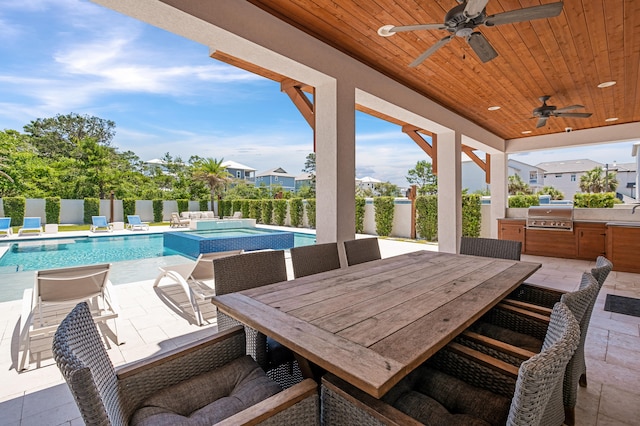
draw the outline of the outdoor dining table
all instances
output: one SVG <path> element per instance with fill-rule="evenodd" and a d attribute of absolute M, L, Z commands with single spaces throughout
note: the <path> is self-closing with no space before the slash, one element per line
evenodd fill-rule
<path fill-rule="evenodd" d="M 239 292 L 213 297 L 212 302 L 224 313 L 276 340 L 296 353 L 303 361 L 312 363 L 332 373 L 376 398 L 383 396 L 389 389 L 479 318 L 542 266 L 537 263 L 426 251 L 418 251 Z"/>

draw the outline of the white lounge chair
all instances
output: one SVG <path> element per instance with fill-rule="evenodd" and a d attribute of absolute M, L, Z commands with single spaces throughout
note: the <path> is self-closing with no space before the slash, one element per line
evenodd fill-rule
<path fill-rule="evenodd" d="M 117 334 L 117 327 L 114 320 L 118 317 L 118 306 L 109 280 L 110 264 L 100 264 L 75 267 L 36 271 L 34 288 L 25 290 L 23 296 L 23 309 L 20 321 L 20 343 L 22 354 L 18 370 L 22 370 L 29 365 L 30 360 L 38 353 L 37 360 L 39 366 L 43 352 L 49 352 L 51 348 L 51 337 L 62 320 L 76 304 L 82 301 L 88 301 L 95 322 L 103 323 L 113 319 L 113 330 L 103 326 L 103 332 L 109 336 L 116 344 L 120 344 Z"/>
<path fill-rule="evenodd" d="M 163 278 L 169 278 L 179 285 L 187 296 L 198 325 L 204 325 L 204 319 L 197 301 L 209 301 L 215 294 L 214 283 L 213 260 L 220 258 L 242 254 L 244 250 L 235 250 L 233 251 L 217 252 L 200 254 L 195 263 L 168 266 L 159 268 L 161 272 L 156 279 L 153 286 L 157 288 Z"/>
<path fill-rule="evenodd" d="M 2 217 L 4 218 L 0 218 L 0 234 L 3 234 L 7 236 L 7 237 L 12 235 L 13 231 L 11 225 L 11 218 L 9 217 Z"/>
<path fill-rule="evenodd" d="M 223 219 L 239 219 L 243 218 L 242 212 L 241 211 L 237 211 L 231 216 L 224 216 Z"/>
<path fill-rule="evenodd" d="M 106 216 L 92 216 L 92 224 L 90 227 L 90 231 L 92 232 L 96 232 L 100 230 L 104 230 L 110 232 L 112 232 L 113 227 L 112 226 L 112 225 L 107 222 Z"/>
<path fill-rule="evenodd" d="M 19 228 L 18 232 L 18 236 L 20 236 L 24 233 L 29 233 L 33 232 L 39 235 L 44 231 L 41 225 L 41 217 L 25 217 L 23 220 L 23 226 Z"/>
<path fill-rule="evenodd" d="M 176 227 L 189 226 L 190 222 L 190 219 L 186 218 L 181 218 L 179 214 L 176 212 L 172 212 L 174 213 L 171 213 L 170 223 L 170 227 Z"/>
<path fill-rule="evenodd" d="M 139 230 L 149 230 L 149 223 L 147 222 L 142 222 L 140 216 L 138 215 L 127 215 L 127 219 L 128 223 L 127 222 L 126 228 L 132 231 Z"/>

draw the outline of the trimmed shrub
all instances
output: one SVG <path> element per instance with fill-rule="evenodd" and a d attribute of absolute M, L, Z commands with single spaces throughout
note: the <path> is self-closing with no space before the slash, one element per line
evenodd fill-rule
<path fill-rule="evenodd" d="M 438 216 L 437 211 L 437 195 L 427 195 L 425 196 L 418 196 L 416 199 L 416 229 L 417 233 L 420 237 L 429 241 L 437 241 Z"/>
<path fill-rule="evenodd" d="M 462 195 L 462 235 L 468 237 L 479 237 L 481 228 L 481 196 L 477 194 Z"/>
<path fill-rule="evenodd" d="M 376 232 L 379 236 L 389 236 L 392 232 L 394 213 L 394 197 L 376 197 L 373 199 L 374 203 Z"/>
<path fill-rule="evenodd" d="M 261 199 L 261 219 L 263 224 L 273 224 L 273 200 L 269 199 Z"/>
<path fill-rule="evenodd" d="M 282 226 L 285 224 L 287 211 L 287 199 L 277 199 L 273 201 L 275 221 L 277 225 Z"/>
<path fill-rule="evenodd" d="M 247 218 L 250 217 L 250 206 L 249 201 L 251 200 L 244 199 L 246 200 L 241 200 L 241 207 L 240 211 L 242 212 L 242 216 L 243 218 Z"/>
<path fill-rule="evenodd" d="M 199 202 L 199 210 L 202 211 L 207 211 L 209 210 L 209 206 L 208 205 L 210 200 L 206 199 L 200 199 Z M 212 205 L 212 209 L 213 211 L 213 207 Z"/>
<path fill-rule="evenodd" d="M 229 216 L 231 216 L 237 211 L 241 211 L 242 213 L 242 201 L 241 199 L 237 199 L 232 201 L 232 208 L 230 213 Z"/>
<path fill-rule="evenodd" d="M 305 210 L 309 227 L 314 228 L 316 227 L 316 200 L 317 199 L 313 198 L 311 199 L 307 199 L 306 202 Z"/>
<path fill-rule="evenodd" d="M 92 216 L 98 216 L 99 214 L 100 200 L 97 198 L 84 198 L 84 213 L 83 218 L 85 224 L 92 224 Z"/>
<path fill-rule="evenodd" d="M 261 200 L 255 199 L 250 199 L 252 200 L 248 200 L 249 206 L 249 217 L 252 218 L 256 219 L 257 222 L 260 223 L 262 219 L 261 212 Z"/>
<path fill-rule="evenodd" d="M 299 227 L 302 223 L 303 219 L 304 209 L 303 203 L 301 198 L 291 198 L 289 201 L 289 206 L 291 225 L 294 227 Z"/>
<path fill-rule="evenodd" d="M 509 196 L 508 201 L 508 208 L 526 208 L 532 206 L 539 206 L 539 197 L 536 195 L 512 195 L 514 196 Z"/>
<path fill-rule="evenodd" d="M 365 198 L 360 197 L 356 197 L 355 202 L 356 227 L 356 233 L 364 233 L 364 219 L 366 202 Z"/>
<path fill-rule="evenodd" d="M 3 197 L 3 205 L 5 217 L 11 217 L 11 226 L 21 226 L 23 223 L 25 214 L 26 206 L 26 198 L 21 196 L 14 197 Z"/>
<path fill-rule="evenodd" d="M 220 217 L 229 216 L 232 214 L 232 201 L 230 200 L 220 200 L 219 203 L 219 211 L 218 213 Z"/>
<path fill-rule="evenodd" d="M 574 196 L 574 207 L 581 208 L 613 208 L 616 198 L 615 193 L 611 192 L 605 193 L 576 193 Z"/>
<path fill-rule="evenodd" d="M 60 219 L 60 215 L 61 201 L 60 197 L 45 197 L 45 224 L 58 224 Z"/>
<path fill-rule="evenodd" d="M 153 199 L 152 202 L 153 214 L 154 222 L 159 223 L 163 221 L 163 200 L 161 199 Z"/>
<path fill-rule="evenodd" d="M 127 198 L 122 200 L 123 210 L 124 219 L 125 223 L 128 223 L 128 215 L 135 215 L 135 212 L 136 200 L 134 199 Z"/>
<path fill-rule="evenodd" d="M 176 200 L 177 202 L 178 212 L 181 213 L 184 211 L 188 211 L 188 207 L 189 201 L 188 199 L 178 199 Z"/>

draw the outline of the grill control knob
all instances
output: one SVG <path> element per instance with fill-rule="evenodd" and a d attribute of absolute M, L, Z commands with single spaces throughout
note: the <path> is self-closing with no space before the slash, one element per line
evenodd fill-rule
<path fill-rule="evenodd" d="M 541 221 L 540 225 L 543 226 L 545 225 L 545 221 Z"/>

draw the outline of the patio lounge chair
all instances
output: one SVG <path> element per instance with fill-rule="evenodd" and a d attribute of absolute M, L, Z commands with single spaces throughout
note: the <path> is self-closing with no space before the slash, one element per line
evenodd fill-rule
<path fill-rule="evenodd" d="M 190 219 L 186 218 L 181 218 L 179 214 L 180 213 L 174 212 L 172 213 L 171 214 L 170 223 L 170 227 L 178 227 L 189 226 L 190 222 Z"/>
<path fill-rule="evenodd" d="M 139 230 L 149 230 L 149 223 L 147 222 L 142 222 L 139 215 L 127 215 L 127 219 L 128 223 L 127 222 L 126 228 L 132 231 Z"/>
<path fill-rule="evenodd" d="M 107 222 L 106 216 L 92 216 L 92 223 L 90 227 L 90 231 L 92 232 L 96 232 L 100 230 L 104 230 L 110 232 L 112 232 L 113 227 L 112 226 L 112 225 Z"/>
<path fill-rule="evenodd" d="M 2 217 L 4 218 L 0 218 L 0 234 L 4 234 L 6 236 L 10 236 L 14 233 L 11 227 L 11 218 L 9 217 Z"/>
<path fill-rule="evenodd" d="M 20 339 L 22 354 L 18 371 L 22 370 L 27 367 L 34 354 L 38 353 L 37 361 L 39 365 L 41 353 L 50 350 L 51 337 L 62 320 L 78 302 L 83 301 L 89 302 L 92 318 L 97 322 L 105 323 L 109 321 L 113 323 L 113 330 L 103 326 L 104 334 L 108 334 L 112 341 L 119 345 L 115 320 L 118 316 L 119 309 L 109 280 L 110 264 L 100 264 L 75 267 L 36 271 L 34 288 L 25 290 L 23 296 L 23 304 L 20 325 L 21 334 Z"/>
<path fill-rule="evenodd" d="M 211 308 L 210 300 L 215 294 L 215 290 L 213 286 L 214 275 L 213 260 L 220 258 L 241 254 L 243 250 L 207 253 L 200 254 L 195 263 L 173 265 L 159 268 L 161 272 L 154 282 L 153 287 L 158 287 L 163 278 L 169 278 L 179 285 L 187 296 L 192 310 L 198 325 L 204 325 L 204 319 L 198 301 L 206 301 Z"/>
<path fill-rule="evenodd" d="M 231 216 L 224 216 L 223 219 L 242 219 L 243 217 L 242 213 L 241 211 L 237 211 Z"/>
<path fill-rule="evenodd" d="M 29 233 L 33 232 L 39 235 L 44 231 L 41 225 L 41 217 L 25 217 L 23 221 L 23 225 L 18 231 L 18 236 L 20 236 L 24 233 Z"/>
<path fill-rule="evenodd" d="M 236 327 L 160 354 L 115 368 L 101 340 L 87 304 L 81 302 L 63 320 L 55 334 L 52 351 L 57 364 L 69 387 L 85 423 L 91 425 L 219 424 L 230 425 L 266 424 L 273 425 L 293 424 L 314 426 L 319 424 L 319 407 L 316 383 L 309 379 L 290 389 L 284 390 L 265 375 L 256 362 L 246 355 L 246 342 L 243 327 Z"/>

